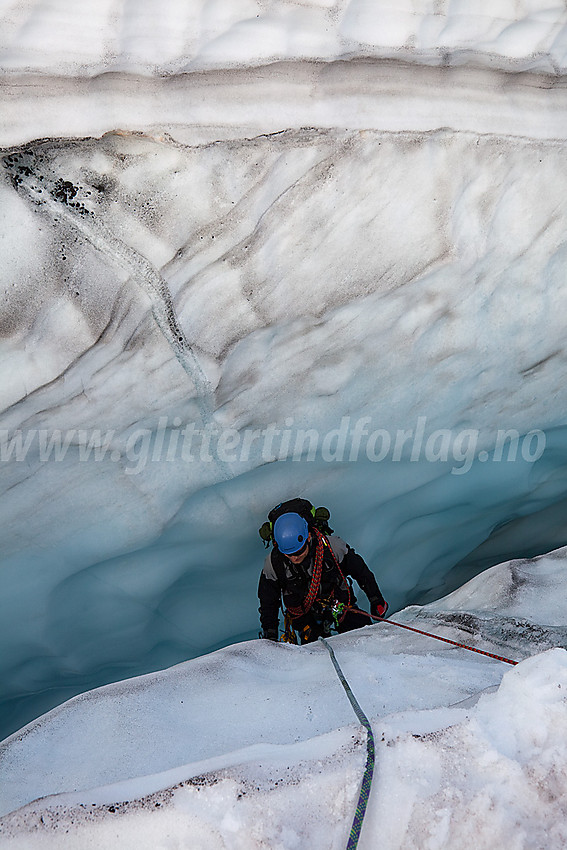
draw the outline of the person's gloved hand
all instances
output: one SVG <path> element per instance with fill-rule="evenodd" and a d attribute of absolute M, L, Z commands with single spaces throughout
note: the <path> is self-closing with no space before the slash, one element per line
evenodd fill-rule
<path fill-rule="evenodd" d="M 388 603 L 382 598 L 370 600 L 370 606 L 371 614 L 382 618 L 385 617 L 386 613 L 388 609 Z"/>
<path fill-rule="evenodd" d="M 278 630 L 266 630 L 261 633 L 261 638 L 269 640 L 276 642 L 278 641 Z"/>

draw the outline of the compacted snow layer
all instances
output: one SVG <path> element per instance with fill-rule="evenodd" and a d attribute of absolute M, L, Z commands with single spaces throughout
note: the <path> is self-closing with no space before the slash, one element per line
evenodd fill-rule
<path fill-rule="evenodd" d="M 88 136 L 121 129 L 194 141 L 249 136 L 303 127 L 397 130 L 433 130 L 441 127 L 544 138 L 565 138 L 564 74 L 567 63 L 567 31 L 564 4 L 535 0 L 529 2 L 468 0 L 281 0 L 149 0 L 124 2 L 93 0 L 79 4 L 21 0 L 0 3 L 0 68 L 4 73 L 0 90 L 0 145 L 19 144 L 38 138 Z"/>
<path fill-rule="evenodd" d="M 537 139 L 564 139 L 566 127 L 566 91 L 563 77 L 551 78 L 535 71 L 514 74 L 493 68 L 417 66 L 383 59 L 372 63 L 354 57 L 347 62 L 310 62 L 276 63 L 260 68 L 240 68 L 152 78 L 121 74 L 104 74 L 92 79 L 45 78 L 30 74 L 6 79 L 0 89 L 0 145 L 19 145 L 38 138 L 99 136 L 114 131 L 143 133 L 158 140 L 170 138 L 179 142 L 193 144 L 245 138 L 304 128 L 425 132 L 445 128 L 460 132 L 506 135 Z"/>
<path fill-rule="evenodd" d="M 15 734 L 1 749 L 4 784 L 2 810 L 7 813 L 1 822 L 3 848 L 99 848 L 113 845 L 147 848 L 185 842 L 200 848 L 293 848 L 304 846 L 345 847 L 365 761 L 364 730 L 358 725 L 323 645 L 299 647 L 259 642 L 236 645 L 160 673 L 113 685 L 77 697 Z M 536 560 L 499 565 L 436 604 L 400 613 L 395 619 L 485 649 L 515 655 L 516 668 L 382 623 L 331 640 L 340 665 L 372 724 L 376 745 L 376 770 L 360 847 L 400 848 L 492 847 L 508 844 L 521 850 L 564 848 L 567 780 L 567 653 L 558 647 L 539 653 L 546 632 L 552 646 L 553 628 L 567 623 L 555 600 L 564 594 L 566 549 Z M 516 641 L 507 645 L 498 640 L 498 627 L 515 623 Z"/>
<path fill-rule="evenodd" d="M 564 4 L 550 0 L 494 0 L 488 5 L 480 0 L 369 0 L 232 0 L 229 4 L 212 0 L 138 0 L 124 3 L 113 0 L 83 0 L 79 8 L 64 1 L 19 0 L 0 4 L 1 37 L 0 66 L 5 72 L 87 76 L 108 72 L 138 72 L 148 75 L 177 73 L 190 70 L 264 64 L 281 59 L 336 59 L 362 55 L 371 58 L 390 57 L 428 64 L 476 63 L 515 69 L 541 68 L 550 73 L 560 73 L 567 66 L 567 33 Z"/>

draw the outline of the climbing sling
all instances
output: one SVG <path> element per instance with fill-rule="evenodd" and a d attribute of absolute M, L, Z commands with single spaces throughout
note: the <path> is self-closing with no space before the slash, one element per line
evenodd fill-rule
<path fill-rule="evenodd" d="M 309 589 L 301 606 L 297 607 L 288 606 L 287 610 L 293 619 L 308 613 L 312 606 L 319 591 L 323 564 L 324 550 L 323 535 L 317 530 L 313 528 L 312 532 L 317 542 L 312 577 Z"/>
<path fill-rule="evenodd" d="M 350 587 L 341 570 L 337 559 L 325 535 L 315 528 L 310 531 L 316 541 L 316 546 L 312 577 L 309 589 L 301 606 L 296 607 L 288 606 L 286 612 L 293 620 L 308 613 L 317 597 L 320 589 L 322 571 L 325 549 L 329 551 L 340 576 L 348 591 L 348 601 L 338 619 L 338 623 L 342 621 L 351 602 L 351 594 Z"/>

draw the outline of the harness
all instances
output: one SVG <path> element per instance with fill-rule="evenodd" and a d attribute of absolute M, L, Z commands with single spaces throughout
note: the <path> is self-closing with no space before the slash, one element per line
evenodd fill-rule
<path fill-rule="evenodd" d="M 301 606 L 295 607 L 289 606 L 286 611 L 286 616 L 293 620 L 308 613 L 316 600 L 325 607 L 329 607 L 333 613 L 336 625 L 342 621 L 352 601 L 350 584 L 346 581 L 334 552 L 328 541 L 327 537 L 316 528 L 312 528 L 311 532 L 316 541 L 316 545 L 312 577 L 309 588 Z M 328 599 L 318 599 L 321 582 L 322 571 L 325 551 L 329 552 L 340 576 L 347 589 L 348 597 L 347 603 L 339 603 L 333 599 L 334 591 Z"/>

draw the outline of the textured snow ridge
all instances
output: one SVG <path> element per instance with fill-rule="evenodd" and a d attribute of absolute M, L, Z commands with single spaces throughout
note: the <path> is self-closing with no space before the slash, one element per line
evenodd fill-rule
<path fill-rule="evenodd" d="M 364 738 L 323 646 L 299 647 L 247 641 L 160 673 L 112 685 L 77 697 L 29 725 L 0 747 L 4 785 L 0 826 L 3 848 L 99 848 L 118 840 L 122 848 L 152 848 L 165 840 L 198 847 L 242 850 L 265 847 L 293 850 L 299 846 L 345 847 L 365 760 Z M 376 771 L 360 844 L 363 850 L 382 844 L 392 850 L 475 846 L 487 850 L 507 844 L 521 850 L 564 848 L 567 837 L 567 652 L 562 647 L 540 651 L 547 622 L 567 625 L 556 599 L 564 596 L 566 549 L 535 560 L 502 564 L 435 604 L 401 613 L 395 619 L 421 627 L 490 651 L 505 651 L 501 639 L 513 616 L 517 625 L 516 641 L 506 648 L 520 663 L 513 667 L 383 624 L 331 639 L 338 659 L 372 725 L 376 742 Z"/>
<path fill-rule="evenodd" d="M 231 0 L 230 4 L 211 0 L 149 0 L 121 3 L 111 0 L 84 0 L 79 7 L 60 0 L 48 4 L 35 0 L 16 3 L 4 2 L 0 8 L 1 53 L 0 66 L 4 71 L 90 77 L 107 71 L 152 74 L 172 74 L 199 69 L 264 64 L 279 60 L 367 57 L 391 57 L 429 64 L 459 64 L 472 61 L 512 69 L 539 68 L 551 73 L 562 73 L 567 63 L 567 29 L 563 2 L 496 0 L 488 5 L 478 0 L 403 0 L 394 4 L 388 0 L 295 0 Z"/>

